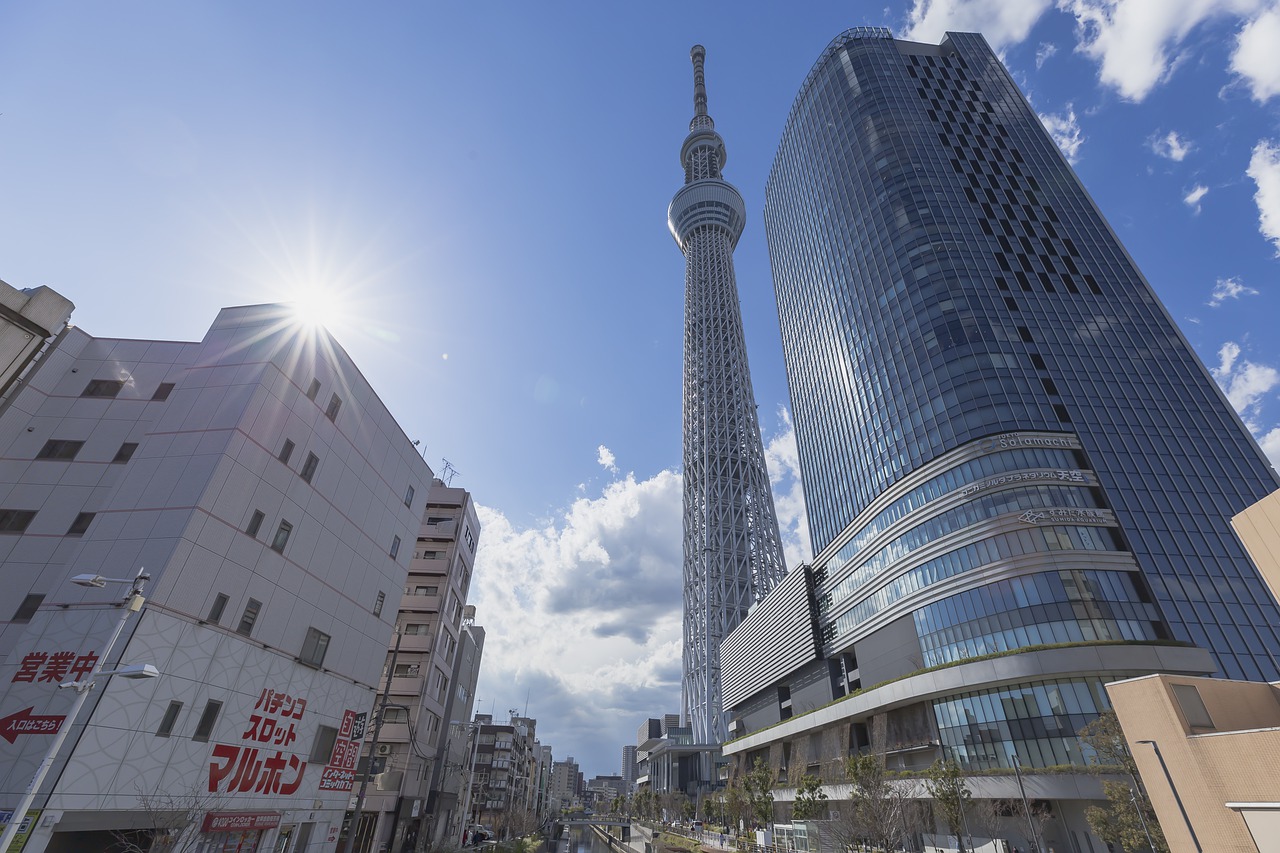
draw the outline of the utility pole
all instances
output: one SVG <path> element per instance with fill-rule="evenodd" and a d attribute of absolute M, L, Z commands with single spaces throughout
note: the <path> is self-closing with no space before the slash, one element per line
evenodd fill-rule
<path fill-rule="evenodd" d="M 376 754 L 382 724 L 388 704 L 392 680 L 401 643 L 402 635 L 397 624 L 395 644 L 386 676 L 384 689 L 375 715 L 373 732 L 369 750 L 369 756 L 362 776 L 355 807 L 346 836 L 340 841 L 337 849 L 338 853 L 350 853 L 358 829 Z"/>

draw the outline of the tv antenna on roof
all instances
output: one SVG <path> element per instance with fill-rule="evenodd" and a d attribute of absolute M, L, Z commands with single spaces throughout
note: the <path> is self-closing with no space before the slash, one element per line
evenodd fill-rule
<path fill-rule="evenodd" d="M 446 485 L 451 487 L 453 478 L 460 473 L 452 464 L 450 461 L 442 457 L 442 467 L 441 479 L 445 481 Z"/>

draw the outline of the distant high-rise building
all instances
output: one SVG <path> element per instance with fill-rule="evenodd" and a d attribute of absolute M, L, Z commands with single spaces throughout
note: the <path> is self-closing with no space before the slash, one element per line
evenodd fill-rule
<path fill-rule="evenodd" d="M 703 72 L 705 49 L 699 45 L 691 49 L 695 87 L 695 115 L 681 150 L 686 185 L 674 196 L 669 209 L 669 227 L 686 259 L 683 405 L 683 713 L 699 743 L 723 742 L 726 732 L 721 695 L 719 651 L 721 640 L 786 572 L 750 378 L 732 255 L 745 224 L 745 209 L 740 193 L 720 176 L 726 157 L 725 145 L 708 114 Z"/>
<path fill-rule="evenodd" d="M 994 53 L 979 35 L 951 33 L 938 46 L 894 40 L 886 30 L 859 27 L 833 40 L 804 81 L 785 127 L 766 190 L 765 219 L 815 560 L 806 579 L 794 573 L 724 643 L 725 706 L 734 708 L 735 760 L 821 733 L 885 755 L 892 768 L 916 769 L 944 756 L 973 771 L 1088 764 L 1077 730 L 1108 706 L 1103 683 L 1153 670 L 1274 681 L 1280 674 L 1280 611 L 1229 526 L 1230 517 L 1277 488 L 1276 474 L 1163 307 Z M 1058 849 L 1089 849 L 1066 833 L 1086 833 L 1080 800 L 1102 795 L 1095 778 L 1067 774 L 1035 796 L 1055 801 L 1056 825 L 1044 842 Z M 799 714 L 866 685 L 872 687 L 818 715 Z M 1011 784 L 1000 782 L 1000 796 L 1017 796 Z"/>
<path fill-rule="evenodd" d="M 625 782 L 627 787 L 627 792 L 632 792 L 635 788 L 637 773 L 636 766 L 637 746 L 629 744 L 622 747 L 621 775 Z"/>

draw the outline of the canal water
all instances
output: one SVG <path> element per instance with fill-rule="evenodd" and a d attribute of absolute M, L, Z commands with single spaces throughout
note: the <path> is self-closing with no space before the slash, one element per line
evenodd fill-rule
<path fill-rule="evenodd" d="M 579 827 L 570 829 L 567 839 L 563 839 L 559 842 L 557 853 L 611 853 L 608 844 L 594 832 L 590 829 L 585 827 Z"/>

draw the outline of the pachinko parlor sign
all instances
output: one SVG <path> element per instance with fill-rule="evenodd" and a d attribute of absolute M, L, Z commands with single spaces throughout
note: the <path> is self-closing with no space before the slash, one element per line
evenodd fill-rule
<path fill-rule="evenodd" d="M 239 744 L 218 743 L 214 746 L 209 766 L 208 789 L 209 793 L 276 795 L 292 796 L 301 786 L 307 763 L 294 746 L 307 706 L 307 700 L 267 688 L 262 691 L 249 716 Z M 351 791 L 364 735 L 366 714 L 347 710 L 337 731 L 329 762 L 323 769 L 318 787 L 320 791 Z"/>

